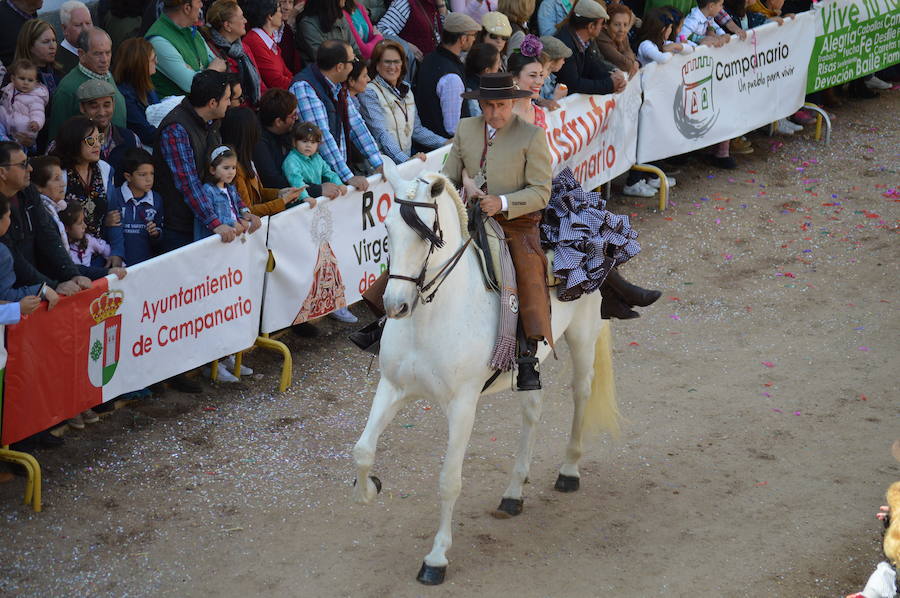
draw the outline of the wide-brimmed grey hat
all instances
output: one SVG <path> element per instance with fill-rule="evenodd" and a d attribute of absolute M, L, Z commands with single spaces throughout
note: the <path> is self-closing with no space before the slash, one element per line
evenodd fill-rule
<path fill-rule="evenodd" d="M 518 99 L 532 97 L 532 92 L 525 90 L 519 90 L 515 84 L 511 73 L 502 72 L 498 73 L 488 73 L 480 76 L 479 89 L 461 94 L 464 99 L 487 100 Z"/>

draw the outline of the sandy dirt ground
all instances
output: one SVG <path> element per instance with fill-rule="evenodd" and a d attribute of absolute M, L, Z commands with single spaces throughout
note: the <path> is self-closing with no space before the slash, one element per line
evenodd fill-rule
<path fill-rule="evenodd" d="M 880 527 L 873 516 L 888 485 L 900 477 L 889 447 L 900 436 L 898 255 L 900 104 L 896 91 L 839 109 L 833 140 L 828 147 L 810 137 L 750 136 L 757 151 L 728 174 L 694 159 L 679 172 L 670 209 L 659 214 L 653 200 L 613 199 L 611 209 L 632 215 L 644 252 L 622 269 L 629 279 L 663 291 L 663 297 L 636 320 L 613 323 L 616 379 L 625 425 L 621 439 L 598 438 L 586 447 L 580 492 L 563 495 L 552 490 L 571 418 L 567 350 L 544 368 L 545 407 L 522 516 L 511 520 L 491 518 L 507 482 L 520 421 L 517 397 L 510 392 L 482 399 L 464 470 L 464 487 L 456 509 L 447 582 L 439 588 L 423 588 L 414 578 L 437 525 L 437 478 L 447 430 L 440 410 L 420 401 L 401 412 L 382 438 L 375 469 L 385 487 L 375 504 L 363 508 L 350 502 L 351 448 L 364 426 L 378 368 L 343 339 L 351 327 L 329 320 L 320 322 L 321 338 L 284 337 L 294 352 L 294 384 L 284 395 L 274 391 L 279 363 L 259 350 L 246 358 L 258 374 L 240 385 L 209 386 L 200 397 L 172 393 L 119 409 L 83 431 L 69 431 L 64 448 L 34 451 L 45 468 L 45 512 L 36 514 L 21 504 L 22 478 L 0 486 L 0 594 L 7 596 L 252 596 L 353 597 L 472 596 L 569 597 L 618 596 L 835 597 L 860 589 L 880 558 Z"/>

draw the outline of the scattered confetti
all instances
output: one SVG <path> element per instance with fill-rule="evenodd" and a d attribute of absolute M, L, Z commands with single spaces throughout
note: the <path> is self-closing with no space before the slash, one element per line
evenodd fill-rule
<path fill-rule="evenodd" d="M 768 368 L 774 368 L 775 366 L 775 364 L 773 362 L 769 361 L 763 361 L 762 364 L 763 365 Z"/>

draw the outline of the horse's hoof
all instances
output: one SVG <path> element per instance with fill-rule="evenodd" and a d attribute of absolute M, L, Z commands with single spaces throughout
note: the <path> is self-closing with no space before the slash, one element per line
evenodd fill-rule
<path fill-rule="evenodd" d="M 374 476 L 369 476 L 369 478 L 374 484 L 376 488 L 377 493 L 381 494 L 382 488 L 382 483 L 378 477 Z"/>
<path fill-rule="evenodd" d="M 560 473 L 555 484 L 555 490 L 566 493 L 578 491 L 580 485 L 580 478 L 572 476 L 567 476 Z"/>
<path fill-rule="evenodd" d="M 417 576 L 417 581 L 425 585 L 440 585 L 444 582 L 447 567 L 445 566 L 438 567 L 427 565 L 424 561 Z"/>
<path fill-rule="evenodd" d="M 522 513 L 523 509 L 523 499 L 503 498 L 499 506 L 492 514 L 496 518 L 501 519 L 505 519 L 516 516 Z"/>

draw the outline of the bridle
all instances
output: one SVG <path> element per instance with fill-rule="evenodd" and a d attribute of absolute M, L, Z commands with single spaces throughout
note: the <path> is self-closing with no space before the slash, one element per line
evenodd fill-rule
<path fill-rule="evenodd" d="M 400 213 L 405 223 L 417 233 L 421 238 L 429 243 L 428 253 L 417 277 L 389 273 L 389 279 L 403 280 L 414 284 L 418 294 L 418 298 L 423 303 L 430 303 L 434 298 L 441 285 L 460 261 L 467 247 L 473 241 L 471 236 L 458 248 L 450 258 L 438 271 L 430 281 L 425 281 L 429 260 L 436 249 L 444 247 L 443 231 L 440 226 L 437 202 L 419 202 L 395 197 L 395 201 L 400 207 Z M 416 208 L 426 208 L 435 210 L 435 219 L 430 230 L 416 213 Z M 428 185 L 430 184 L 426 179 L 418 178 L 418 183 Z"/>

